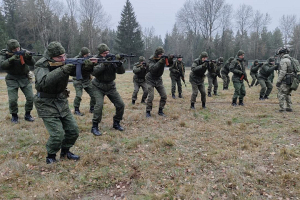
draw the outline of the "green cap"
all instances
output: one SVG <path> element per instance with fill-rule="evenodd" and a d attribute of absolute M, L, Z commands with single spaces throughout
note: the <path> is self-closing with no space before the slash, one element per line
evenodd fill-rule
<path fill-rule="evenodd" d="M 258 62 L 257 58 L 254 62 L 254 63 L 258 63 Z"/>
<path fill-rule="evenodd" d="M 11 39 L 7 41 L 7 48 L 9 52 L 10 52 L 15 49 L 19 47 L 20 47 L 20 45 L 18 41 L 14 39 Z"/>
<path fill-rule="evenodd" d="M 56 41 L 49 43 L 49 45 L 47 47 L 48 54 L 50 58 L 56 57 L 65 53 L 65 51 L 64 47 L 61 45 L 62 44 Z"/>
<path fill-rule="evenodd" d="M 86 55 L 90 53 L 90 50 L 86 47 L 82 47 L 81 51 L 80 52 L 82 56 Z"/>
<path fill-rule="evenodd" d="M 200 55 L 200 59 L 205 58 L 203 57 L 208 57 L 208 53 L 204 51 L 204 53 L 203 51 Z"/>
<path fill-rule="evenodd" d="M 273 57 L 271 57 L 268 59 L 268 63 L 275 62 L 275 58 Z"/>
<path fill-rule="evenodd" d="M 98 45 L 97 50 L 98 48 L 98 53 L 101 54 L 106 51 L 110 51 L 109 47 L 105 44 L 103 43 L 102 43 Z"/>
<path fill-rule="evenodd" d="M 231 63 L 234 59 L 234 57 L 231 57 L 228 59 L 229 63 Z"/>
<path fill-rule="evenodd" d="M 246 53 L 242 50 L 239 50 L 237 54 L 237 56 L 241 56 L 242 55 Z"/>
<path fill-rule="evenodd" d="M 165 52 L 163 48 L 164 47 L 158 47 L 155 51 L 155 56 L 157 57 L 159 55 L 164 53 Z"/>
<path fill-rule="evenodd" d="M 217 60 L 220 62 L 224 62 L 224 58 L 222 57 L 221 57 Z"/>
<path fill-rule="evenodd" d="M 139 58 L 139 62 L 141 62 L 145 61 L 145 57 L 141 56 Z"/>

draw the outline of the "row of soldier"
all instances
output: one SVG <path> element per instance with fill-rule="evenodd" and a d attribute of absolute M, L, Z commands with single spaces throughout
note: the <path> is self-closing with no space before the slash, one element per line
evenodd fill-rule
<path fill-rule="evenodd" d="M 18 89 L 20 88 L 26 97 L 25 112 L 25 120 L 33 122 L 34 120 L 30 113 L 34 102 L 38 115 L 43 121 L 50 136 L 46 145 L 47 151 L 46 164 L 56 162 L 56 153 L 61 150 L 60 157 L 79 161 L 79 156 L 72 153 L 70 149 L 75 143 L 79 134 L 78 126 L 69 108 L 67 99 L 69 95 L 67 88 L 69 76 L 76 76 L 76 67 L 72 64 L 65 64 L 66 57 L 65 50 L 59 42 L 51 42 L 46 49 L 42 58 L 36 62 L 30 52 L 21 48 L 18 41 L 12 39 L 7 42 L 7 49 L 2 50 L 0 54 L 0 67 L 7 72 L 6 81 L 8 91 L 10 112 L 14 123 L 18 123 Z M 94 64 L 96 59 L 108 60 L 110 49 L 106 44 L 100 44 L 97 49 L 99 54 L 90 59 L 85 59 L 81 69 L 83 79 L 79 81 L 75 77 L 73 82 L 76 92 L 74 101 L 75 115 L 83 115 L 79 110 L 83 88 L 90 96 L 90 111 L 93 115 L 91 132 L 96 136 L 100 136 L 99 125 L 102 115 L 104 97 L 107 96 L 117 109 L 113 119 L 113 128 L 120 131 L 125 129 L 119 124 L 123 117 L 125 104 L 115 87 L 116 74 L 124 74 L 123 57 L 116 55 L 117 62 L 106 61 Z M 177 56 L 177 61 L 173 62 L 174 56 L 164 56 L 164 49 L 159 46 L 146 64 L 144 56 L 139 58 L 139 62 L 133 66 L 135 88 L 132 97 L 132 104 L 135 104 L 139 87 L 143 88 L 144 92 L 141 102 L 146 104 L 146 117 L 151 117 L 152 105 L 154 97 L 154 88 L 158 91 L 160 98 L 158 114 L 165 117 L 163 110 L 167 99 L 167 95 L 163 83 L 162 76 L 166 65 L 170 67 L 170 73 L 172 81 L 172 97 L 175 98 L 175 85 L 179 84 L 178 97 L 182 99 L 181 77 L 184 81 L 184 64 L 181 56 Z M 209 82 L 208 96 L 211 96 L 212 85 L 214 85 L 214 94 L 217 95 L 217 82 L 216 77 L 222 74 L 224 81 L 223 89 L 228 89 L 229 77 L 229 71 L 233 73 L 232 79 L 235 90 L 232 101 L 232 106 L 237 106 L 237 99 L 239 99 L 238 105 L 244 105 L 243 99 L 246 93 L 244 82 L 247 78 L 244 56 L 244 52 L 240 50 L 235 59 L 230 58 L 225 64 L 220 73 L 222 58 L 218 59 L 218 63 L 212 60 L 208 60 L 208 54 L 204 52 L 193 62 L 189 79 L 192 86 L 191 104 L 190 108 L 195 109 L 196 98 L 200 90 L 202 107 L 206 108 L 206 96 L 204 82 L 207 70 Z M 290 73 L 291 63 L 288 59 L 288 48 L 283 48 L 277 53 L 283 58 L 280 64 L 279 77 L 276 85 L 279 90 L 280 110 L 292 111 L 290 103 L 290 94 L 291 90 L 285 81 L 285 73 Z M 266 74 L 259 73 L 268 77 L 270 72 L 275 71 L 274 58 L 270 58 L 259 71 L 266 69 Z M 29 65 L 34 65 L 35 85 L 37 92 L 33 97 L 32 86 L 28 78 L 29 70 Z M 83 48 L 77 57 L 86 57 L 90 53 L 87 48 Z M 269 90 L 261 92 L 264 98 L 268 98 Z M 269 89 L 268 80 L 260 80 L 262 87 L 265 81 Z M 95 77 L 91 80 L 91 74 Z"/>

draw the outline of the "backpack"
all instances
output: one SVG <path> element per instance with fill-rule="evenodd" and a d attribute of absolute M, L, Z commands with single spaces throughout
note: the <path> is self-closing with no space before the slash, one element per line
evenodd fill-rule
<path fill-rule="evenodd" d="M 300 65 L 298 60 L 292 57 L 290 57 L 291 63 L 295 73 L 296 73 L 300 72 Z"/>

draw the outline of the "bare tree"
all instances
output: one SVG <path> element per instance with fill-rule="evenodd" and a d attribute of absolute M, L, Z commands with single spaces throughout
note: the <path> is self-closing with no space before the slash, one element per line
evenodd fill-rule
<path fill-rule="evenodd" d="M 197 16 L 196 6 L 198 2 L 195 0 L 187 0 L 184 4 L 182 9 L 179 10 L 176 15 L 176 20 L 179 25 L 180 30 L 183 31 L 191 31 L 195 34 L 197 34 L 198 31 L 200 31 L 200 25 L 198 20 L 196 16 Z"/>
<path fill-rule="evenodd" d="M 252 24 L 253 10 L 252 6 L 251 6 L 243 4 L 241 5 L 240 5 L 238 9 L 235 13 L 235 17 L 238 31 L 240 32 L 241 36 L 241 44 L 240 48 L 243 49 L 245 48 L 245 42 L 244 40 L 247 35 L 247 31 L 251 28 Z"/>
<path fill-rule="evenodd" d="M 287 45 L 290 39 L 293 32 L 294 28 L 296 24 L 296 15 L 283 15 L 280 19 L 280 28 L 283 34 L 284 38 L 284 45 Z"/>

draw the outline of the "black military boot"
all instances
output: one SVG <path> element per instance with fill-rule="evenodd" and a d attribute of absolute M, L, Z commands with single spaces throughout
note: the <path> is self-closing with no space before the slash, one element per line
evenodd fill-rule
<path fill-rule="evenodd" d="M 265 100 L 265 99 L 262 95 L 261 97 L 260 95 L 259 100 Z"/>
<path fill-rule="evenodd" d="M 158 115 L 166 117 L 165 116 L 165 114 L 163 112 L 163 108 L 159 108 Z"/>
<path fill-rule="evenodd" d="M 89 112 L 92 113 L 94 112 L 94 106 L 91 106 Z"/>
<path fill-rule="evenodd" d="M 266 95 L 265 94 L 264 99 L 268 99 L 270 98 Z"/>
<path fill-rule="evenodd" d="M 202 102 L 202 108 L 205 109 L 206 108 L 205 103 L 206 102 Z"/>
<path fill-rule="evenodd" d="M 146 104 L 145 99 L 142 99 L 141 102 L 142 104 Z"/>
<path fill-rule="evenodd" d="M 31 116 L 30 112 L 26 112 L 24 118 L 26 121 L 33 122 L 34 120 L 35 119 Z"/>
<path fill-rule="evenodd" d="M 80 156 L 76 155 L 69 151 L 69 149 L 61 149 L 61 151 L 60 158 L 63 159 L 68 158 L 70 160 L 74 160 L 76 161 L 80 159 Z"/>
<path fill-rule="evenodd" d="M 233 99 L 232 102 L 232 106 L 237 106 L 237 102 L 236 104 L 237 100 L 238 99 Z"/>
<path fill-rule="evenodd" d="M 49 164 L 57 162 L 56 158 L 56 154 L 48 154 L 48 156 L 46 158 L 46 163 Z"/>
<path fill-rule="evenodd" d="M 132 105 L 135 105 L 135 100 L 132 100 Z"/>
<path fill-rule="evenodd" d="M 100 136 L 103 134 L 99 131 L 98 124 L 98 123 L 93 122 L 93 127 L 92 125 L 91 133 L 92 133 L 96 136 Z"/>
<path fill-rule="evenodd" d="M 12 114 L 12 117 L 11 122 L 14 123 L 18 123 L 18 115 L 16 114 Z"/>
<path fill-rule="evenodd" d="M 216 90 L 215 92 L 214 90 L 214 95 L 217 96 L 218 95 Z"/>
<path fill-rule="evenodd" d="M 150 118 L 151 116 L 151 115 L 150 111 L 146 111 L 146 118 Z"/>
<path fill-rule="evenodd" d="M 181 93 L 179 93 L 178 97 L 181 98 L 183 98 Z"/>
<path fill-rule="evenodd" d="M 227 88 L 223 86 L 223 90 L 225 90 Z"/>
<path fill-rule="evenodd" d="M 74 107 L 75 111 L 74 110 L 74 114 L 79 116 L 83 116 L 84 114 L 81 113 L 79 109 L 79 107 Z"/>
<path fill-rule="evenodd" d="M 211 92 L 208 92 L 208 97 L 212 97 Z"/>
<path fill-rule="evenodd" d="M 239 104 L 240 106 L 244 106 L 243 100 L 241 99 L 239 99 Z"/>
<path fill-rule="evenodd" d="M 288 112 L 292 112 L 294 111 L 290 108 L 289 108 L 284 109 Z"/>
<path fill-rule="evenodd" d="M 194 104 L 195 103 L 191 103 L 191 104 L 190 108 L 193 109 L 195 109 Z"/>
<path fill-rule="evenodd" d="M 176 99 L 176 97 L 174 93 L 172 93 L 172 98 L 175 99 Z"/>
<path fill-rule="evenodd" d="M 124 131 L 124 128 L 120 125 L 120 121 L 116 120 L 114 120 L 113 123 L 113 128 L 120 131 Z"/>

